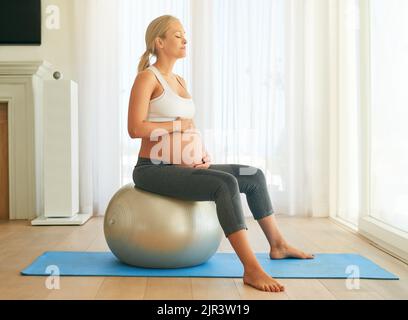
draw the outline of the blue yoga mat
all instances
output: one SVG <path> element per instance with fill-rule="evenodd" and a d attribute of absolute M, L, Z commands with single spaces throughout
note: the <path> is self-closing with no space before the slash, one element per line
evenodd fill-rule
<path fill-rule="evenodd" d="M 162 277 L 206 277 L 241 278 L 243 274 L 243 267 L 236 253 L 216 253 L 206 262 L 198 266 L 174 269 L 165 269 L 145 268 L 130 266 L 120 262 L 111 252 L 77 252 L 67 251 L 63 252 L 53 251 L 48 251 L 39 256 L 33 263 L 21 272 L 22 275 L 46 276 L 51 274 L 56 275 L 55 267 L 49 268 L 49 266 L 56 266 L 60 276 L 117 276 Z M 269 253 L 255 253 L 260 263 L 266 272 L 276 278 L 347 278 L 378 279 L 399 280 L 397 276 L 385 270 L 370 260 L 358 254 L 345 253 L 339 254 L 315 254 L 315 259 L 296 259 L 292 258 L 277 260 L 269 259 Z"/>

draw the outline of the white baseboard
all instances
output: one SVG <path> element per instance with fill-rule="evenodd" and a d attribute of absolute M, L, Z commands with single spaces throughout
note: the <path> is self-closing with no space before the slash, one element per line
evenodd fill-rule
<path fill-rule="evenodd" d="M 82 225 L 92 217 L 92 214 L 88 213 L 88 214 L 84 213 L 80 213 L 70 217 L 51 218 L 47 217 L 41 216 L 31 221 L 32 226 L 45 225 Z"/>

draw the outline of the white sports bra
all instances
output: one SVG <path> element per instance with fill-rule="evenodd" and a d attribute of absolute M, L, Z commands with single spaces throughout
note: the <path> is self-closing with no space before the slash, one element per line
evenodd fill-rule
<path fill-rule="evenodd" d="M 164 90 L 162 94 L 155 98 L 150 100 L 149 107 L 149 111 L 147 117 L 147 121 L 157 122 L 174 121 L 178 117 L 193 119 L 195 112 L 195 106 L 192 98 L 184 98 L 180 96 L 175 92 L 173 90 L 158 70 L 152 65 L 146 68 L 150 70 L 155 74 L 158 79 Z"/>

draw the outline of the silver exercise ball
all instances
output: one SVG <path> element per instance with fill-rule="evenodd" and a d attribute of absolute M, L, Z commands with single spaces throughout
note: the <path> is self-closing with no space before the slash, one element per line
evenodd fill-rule
<path fill-rule="evenodd" d="M 217 250 L 224 234 L 217 217 L 215 201 L 188 201 L 145 191 L 136 187 L 132 184 L 127 184 L 117 191 L 108 204 L 104 220 L 104 232 L 107 243 L 113 254 L 121 261 L 130 265 L 151 268 L 176 268 L 187 267 L 201 264 L 207 261 Z"/>

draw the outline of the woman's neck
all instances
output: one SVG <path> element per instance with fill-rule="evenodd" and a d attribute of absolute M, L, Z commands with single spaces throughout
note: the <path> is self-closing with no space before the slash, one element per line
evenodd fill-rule
<path fill-rule="evenodd" d="M 153 64 L 153 66 L 157 68 L 162 75 L 169 77 L 173 76 L 172 69 L 173 69 L 173 65 L 162 65 L 158 63 Z"/>

